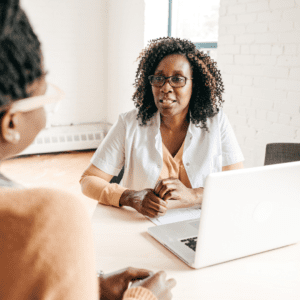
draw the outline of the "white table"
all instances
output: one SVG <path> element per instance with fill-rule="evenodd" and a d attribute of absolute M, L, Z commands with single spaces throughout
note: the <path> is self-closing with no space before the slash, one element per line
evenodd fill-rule
<path fill-rule="evenodd" d="M 187 299 L 191 300 L 195 299 L 210 300 L 217 299 L 224 300 L 229 299 L 246 300 L 300 300 L 300 243 L 264 253 L 201 269 L 195 270 L 189 267 L 173 254 L 160 244 L 147 233 L 147 228 L 155 225 L 147 219 L 130 208 L 115 208 L 98 204 L 93 215 L 92 222 L 96 255 L 96 267 L 106 272 L 110 272 L 130 266 L 149 269 L 154 271 L 165 270 L 168 276 L 176 279 L 177 284 L 173 291 L 173 299 L 178 300 Z"/>

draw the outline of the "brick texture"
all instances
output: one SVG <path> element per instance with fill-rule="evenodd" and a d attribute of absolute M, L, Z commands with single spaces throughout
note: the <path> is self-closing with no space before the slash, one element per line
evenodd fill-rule
<path fill-rule="evenodd" d="M 218 48 L 218 65 L 226 82 L 224 99 L 225 99 L 224 109 L 232 125 L 245 157 L 244 167 L 252 167 L 263 165 L 265 153 L 266 144 L 274 142 L 300 142 L 300 0 L 220 0 L 220 24 Z"/>

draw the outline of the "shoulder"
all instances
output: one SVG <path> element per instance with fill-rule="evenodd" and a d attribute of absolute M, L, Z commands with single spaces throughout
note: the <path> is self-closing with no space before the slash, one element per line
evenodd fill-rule
<path fill-rule="evenodd" d="M 212 117 L 208 119 L 207 126 L 208 124 L 209 129 L 219 129 L 225 126 L 227 126 L 228 122 L 228 119 L 222 108 L 220 108 L 217 114 L 216 114 Z"/>
<path fill-rule="evenodd" d="M 138 124 L 137 117 L 138 111 L 137 109 L 133 109 L 133 110 L 120 114 L 119 117 L 121 119 L 126 123 L 133 122 L 137 122 Z"/>
<path fill-rule="evenodd" d="M 38 215 L 40 217 L 43 215 L 49 215 L 50 212 L 55 213 L 61 213 L 61 211 L 76 211 L 76 213 L 85 208 L 82 202 L 74 195 L 68 192 L 64 191 L 47 188 L 19 189 L 1 188 L 0 195 L 0 211 L 12 212 L 18 215 L 24 215 L 22 216 L 30 215 L 34 216 Z"/>
<path fill-rule="evenodd" d="M 121 114 L 119 115 L 119 119 L 122 119 L 123 122 L 130 124 L 138 125 L 142 125 L 142 121 L 137 118 L 138 114 L 138 108 L 137 110 L 136 108 L 132 110 Z M 145 128 L 149 127 L 158 126 L 160 122 L 159 120 L 159 116 L 160 116 L 158 112 L 155 112 L 153 116 L 147 122 L 146 126 L 141 126 Z"/>
<path fill-rule="evenodd" d="M 221 127 L 228 122 L 228 120 L 222 108 L 220 108 L 218 112 L 213 116 L 206 119 L 206 124 L 209 131 L 209 133 L 218 131 L 220 128 Z M 198 128 L 193 130 L 195 131 L 202 131 L 200 132 L 206 131 L 202 126 L 191 124 L 192 127 L 196 128 Z M 201 127 L 201 130 L 198 129 L 200 129 Z"/>
<path fill-rule="evenodd" d="M 228 119 L 223 109 L 224 108 L 220 108 L 218 113 L 217 115 L 219 122 L 225 122 L 223 121 L 227 122 L 228 120 Z"/>
<path fill-rule="evenodd" d="M 123 113 L 119 115 L 119 120 L 118 122 L 123 125 L 126 131 L 130 131 L 130 135 L 137 131 L 139 131 L 143 128 L 148 126 L 140 126 L 141 124 L 140 119 L 138 119 L 138 109 L 133 109 L 133 110 Z"/>
<path fill-rule="evenodd" d="M 106 134 L 105 140 L 108 140 L 117 136 L 120 137 L 124 137 L 125 132 L 129 129 L 134 127 L 138 125 L 137 115 L 138 113 L 137 109 L 133 109 L 133 110 L 123 113 L 119 114 L 118 118 L 110 128 L 107 135 Z"/>
<path fill-rule="evenodd" d="M 225 118 L 227 118 L 225 112 L 224 114 L 223 108 L 219 108 L 219 110 L 214 116 L 209 119 L 214 122 L 219 122 L 217 123 L 224 121 Z"/>

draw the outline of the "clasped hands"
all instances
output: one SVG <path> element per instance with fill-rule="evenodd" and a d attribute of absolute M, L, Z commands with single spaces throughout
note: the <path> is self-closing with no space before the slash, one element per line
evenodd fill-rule
<path fill-rule="evenodd" d="M 120 204 L 130 206 L 137 210 L 139 212 L 144 215 L 152 218 L 164 215 L 167 211 L 167 204 L 168 200 L 177 200 L 181 201 L 185 203 L 200 203 L 203 189 L 202 188 L 198 189 L 187 188 L 179 179 L 175 178 L 167 178 L 159 181 L 153 189 L 146 189 L 139 191 L 134 191 L 128 190 L 123 193 L 120 199 Z"/>

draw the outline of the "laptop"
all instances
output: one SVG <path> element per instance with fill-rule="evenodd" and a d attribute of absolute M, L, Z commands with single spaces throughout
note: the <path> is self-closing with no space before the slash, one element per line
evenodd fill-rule
<path fill-rule="evenodd" d="M 150 227 L 147 232 L 192 268 L 201 268 L 244 257 L 269 250 L 296 243 L 300 240 L 300 162 L 286 163 L 252 168 L 214 173 L 208 176 L 205 183 L 200 219 L 197 219 Z"/>

